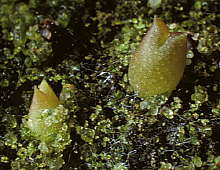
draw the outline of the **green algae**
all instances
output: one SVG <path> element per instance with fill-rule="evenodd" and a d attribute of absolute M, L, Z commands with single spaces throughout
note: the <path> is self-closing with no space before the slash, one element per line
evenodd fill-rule
<path fill-rule="evenodd" d="M 2 1 L 0 7 L 0 42 L 1 96 L 0 113 L 2 134 L 0 139 L 1 161 L 0 166 L 6 169 L 133 169 L 219 169 L 218 135 L 219 131 L 219 41 L 219 17 L 217 13 L 219 2 L 210 0 L 184 1 L 178 1 L 164 0 L 153 9 L 144 1 L 106 1 L 86 2 L 81 0 L 64 2 L 59 0 L 44 2 L 33 0 L 23 3 L 16 1 Z M 168 99 L 160 96 L 150 98 L 144 101 L 136 96 L 129 85 L 127 72 L 130 58 L 138 46 L 142 38 L 149 28 L 155 14 L 165 21 L 172 32 L 192 32 L 192 38 L 195 42 L 190 58 L 190 63 L 186 67 L 182 80 Z M 68 113 L 68 120 L 63 121 L 71 128 L 71 136 L 62 136 L 62 139 L 71 138 L 72 142 L 65 146 L 56 143 L 51 146 L 46 145 L 35 139 L 32 133 L 23 125 L 22 120 L 28 112 L 33 92 L 33 86 L 39 83 L 43 78 L 49 81 L 58 95 L 61 90 L 61 84 L 74 84 L 74 90 L 68 89 L 61 95 L 62 103 Z M 39 25 L 47 18 L 54 20 L 57 25 L 54 28 L 57 33 L 52 32 L 52 37 L 63 37 L 59 39 L 54 38 L 49 42 L 41 36 Z M 71 39 L 75 43 L 74 38 L 79 42 L 82 38 L 85 49 L 81 50 L 82 45 L 72 47 L 74 51 L 66 50 L 66 57 L 58 52 L 59 63 L 51 64 L 56 58 L 57 51 L 63 50 L 67 35 L 75 35 Z M 60 29 L 65 31 L 59 33 Z"/>

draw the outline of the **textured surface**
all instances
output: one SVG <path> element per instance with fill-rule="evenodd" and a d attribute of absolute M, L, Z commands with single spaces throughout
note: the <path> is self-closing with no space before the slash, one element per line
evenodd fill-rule
<path fill-rule="evenodd" d="M 33 135 L 35 136 L 42 141 L 47 141 L 52 134 L 54 134 L 53 130 L 57 125 L 53 126 L 55 125 L 49 120 L 54 120 L 53 115 L 58 113 L 54 113 L 53 109 L 54 109 L 59 106 L 59 101 L 53 90 L 45 80 L 43 80 L 39 86 L 38 85 L 39 89 L 35 86 L 34 90 L 34 94 L 32 99 L 32 103 L 29 111 L 27 124 L 28 128 L 32 131 Z M 63 114 L 62 112 L 58 114 Z"/>
<path fill-rule="evenodd" d="M 220 64 L 220 26 L 219 13 L 220 1 L 212 0 L 175 0 L 163 0 L 155 10 L 148 6 L 148 1 L 127 0 L 107 1 L 59 0 L 47 1 L 31 0 L 23 1 L 9 0 L 0 0 L 0 59 L 0 91 L 1 95 L 0 110 L 1 127 L 0 150 L 0 169 L 11 170 L 58 169 L 66 170 L 70 169 L 85 170 L 103 169 L 138 170 L 169 170 L 173 169 L 177 170 L 211 170 L 220 170 L 220 140 L 219 136 L 220 132 Z M 153 96 L 143 100 L 134 94 L 127 77 L 129 60 L 152 24 L 152 20 L 155 15 L 168 24 L 170 32 L 192 32 L 193 48 L 187 53 L 186 66 L 181 81 L 168 100 L 162 95 Z M 45 146 L 27 127 L 23 119 L 28 120 L 28 115 L 33 95 L 33 86 L 40 84 L 42 78 L 50 82 L 56 94 L 63 90 L 66 94 L 61 94 L 61 103 L 68 111 L 67 116 L 61 104 L 56 109 L 46 109 L 40 120 L 58 124 L 53 130 L 56 134 Z M 51 38 L 49 42 L 41 36 L 38 25 L 48 18 L 53 20 L 60 25 L 46 25 L 45 31 L 51 32 Z M 66 83 L 75 85 L 74 90 L 68 89 L 62 90 Z M 70 127 L 70 133 L 65 129 L 66 125 Z M 49 154 L 41 153 L 48 148 Z M 49 128 L 43 127 L 42 134 Z M 71 138 L 72 142 L 67 146 L 66 144 Z M 74 47 L 70 49 L 72 43 Z M 83 46 L 86 50 L 82 51 Z"/>
<path fill-rule="evenodd" d="M 48 109 L 57 107 L 59 105 L 59 101 L 57 97 L 51 88 L 45 80 L 43 80 L 39 86 L 39 90 L 36 86 L 34 89 L 34 95 L 32 101 L 32 103 L 30 107 L 30 113 L 36 111 L 40 110 L 41 109 Z"/>
<path fill-rule="evenodd" d="M 158 94 L 170 92 L 170 91 L 174 90 L 181 78 L 184 70 L 185 64 L 185 59 L 187 48 L 186 44 L 187 38 L 185 33 L 169 33 L 168 28 L 159 18 L 155 18 L 152 26 L 148 32 L 143 39 L 139 47 L 136 52 L 132 57 L 130 61 L 129 70 L 129 77 L 130 83 L 136 92 L 142 97 L 150 96 Z"/>

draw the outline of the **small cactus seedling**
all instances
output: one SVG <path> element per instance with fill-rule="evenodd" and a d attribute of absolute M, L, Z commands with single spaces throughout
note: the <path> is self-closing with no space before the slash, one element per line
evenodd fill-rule
<path fill-rule="evenodd" d="M 173 90 L 174 90 L 181 79 L 184 71 L 187 49 L 187 34 L 178 32 L 169 32 L 167 25 L 159 18 L 155 18 L 152 26 L 144 37 L 140 45 L 135 53 L 131 58 L 129 66 L 128 75 L 130 83 L 134 90 L 139 96 L 144 98 L 150 96 L 161 94 L 169 94 Z"/>

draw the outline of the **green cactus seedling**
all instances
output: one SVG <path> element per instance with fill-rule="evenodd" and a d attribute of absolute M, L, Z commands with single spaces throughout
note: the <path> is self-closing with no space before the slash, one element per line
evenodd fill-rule
<path fill-rule="evenodd" d="M 130 83 L 134 90 L 139 96 L 144 98 L 150 96 L 161 94 L 169 94 L 173 90 L 174 90 L 181 79 L 184 71 L 186 58 L 187 48 L 187 33 L 174 32 L 170 33 L 166 24 L 159 18 L 155 18 L 152 26 L 144 37 L 140 45 L 135 53 L 131 58 L 129 66 L 128 75 Z"/>

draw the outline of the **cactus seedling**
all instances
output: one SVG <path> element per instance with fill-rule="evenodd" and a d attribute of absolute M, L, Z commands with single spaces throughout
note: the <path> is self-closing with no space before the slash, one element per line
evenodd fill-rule
<path fill-rule="evenodd" d="M 161 94 L 169 94 L 173 90 L 174 90 L 181 79 L 184 71 L 185 65 L 185 61 L 187 49 L 187 34 L 185 33 L 176 32 L 170 33 L 166 24 L 162 20 L 158 18 L 154 18 L 153 24 L 152 26 L 144 37 L 140 45 L 135 53 L 132 57 L 130 61 L 128 73 L 129 81 L 134 90 L 139 96 L 144 98 L 150 96 Z"/>
<path fill-rule="evenodd" d="M 50 86 L 48 84 L 46 81 L 47 80 L 43 80 L 39 86 L 38 85 L 38 89 L 35 85 L 34 90 L 34 95 L 32 99 L 32 103 L 30 107 L 30 113 L 37 111 L 41 109 L 47 109 L 54 108 L 59 105 L 59 101 L 57 97 Z"/>
<path fill-rule="evenodd" d="M 61 104 L 60 106 L 60 102 L 58 98 L 55 94 L 52 89 L 44 79 L 39 86 L 34 88 L 34 93 L 31 106 L 29 111 L 27 123 L 27 127 L 29 128 L 31 132 L 34 137 L 42 142 L 46 143 L 50 143 L 54 141 L 59 141 L 61 137 L 66 135 L 67 137 L 68 132 L 67 125 L 65 122 L 68 117 L 67 111 Z"/>

